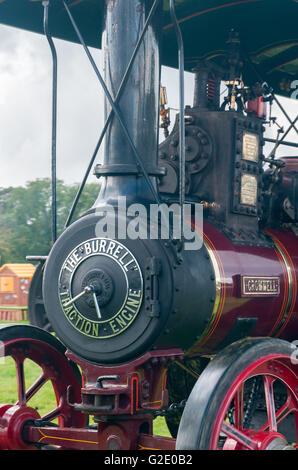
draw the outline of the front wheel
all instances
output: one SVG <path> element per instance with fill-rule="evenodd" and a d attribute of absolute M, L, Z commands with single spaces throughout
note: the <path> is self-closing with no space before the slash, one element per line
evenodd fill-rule
<path fill-rule="evenodd" d="M 226 348 L 213 359 L 204 371 L 196 383 L 191 393 L 182 416 L 177 437 L 176 448 L 180 450 L 200 449 L 205 450 L 291 450 L 296 448 L 298 423 L 298 364 L 294 354 L 295 348 L 290 343 L 280 340 L 268 338 L 253 338 L 239 341 Z"/>
<path fill-rule="evenodd" d="M 54 336 L 39 328 L 25 325 L 0 326 L 0 450 L 30 450 L 43 447 L 43 434 L 37 443 L 26 442 L 23 435 L 24 426 L 28 422 L 38 422 L 44 426 L 77 427 L 86 427 L 86 418 L 84 414 L 73 409 L 70 404 L 68 398 L 77 402 L 81 400 L 81 376 L 78 367 L 65 357 L 65 347 Z"/>

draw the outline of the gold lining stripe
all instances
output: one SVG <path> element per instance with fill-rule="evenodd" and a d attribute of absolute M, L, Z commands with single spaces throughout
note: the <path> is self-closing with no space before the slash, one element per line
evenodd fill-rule
<path fill-rule="evenodd" d="M 276 337 L 280 336 L 286 327 L 291 318 L 293 313 L 296 300 L 297 293 L 296 284 L 296 276 L 293 262 L 288 252 L 282 243 L 277 237 L 267 230 L 266 229 L 266 233 L 272 237 L 274 241 L 277 250 L 284 264 L 286 274 L 285 278 L 285 282 L 287 282 L 287 288 L 288 292 L 284 314 L 280 320 L 280 314 L 278 318 L 280 321 L 275 325 L 270 333 L 270 336 Z"/>
<path fill-rule="evenodd" d="M 215 297 L 214 304 L 212 312 L 211 317 L 205 329 L 198 340 L 191 348 L 186 354 L 189 355 L 196 351 L 198 346 L 204 345 L 212 335 L 218 324 L 221 318 L 225 302 L 226 292 L 226 287 L 224 281 L 224 273 L 223 266 L 217 251 L 211 240 L 207 236 L 204 232 L 203 236 L 204 238 L 204 245 L 210 257 L 214 272 L 216 289 L 215 290 Z"/>
<path fill-rule="evenodd" d="M 279 250 L 276 247 L 275 252 L 282 267 L 283 273 L 284 284 L 285 284 L 283 300 L 280 312 L 278 316 L 276 321 L 271 330 L 268 334 L 269 337 L 273 336 L 278 327 L 282 321 L 284 317 L 285 311 L 286 311 L 289 297 L 289 288 L 288 275 L 284 260 Z"/>
<path fill-rule="evenodd" d="M 38 442 L 40 443 L 43 439 L 51 439 L 68 441 L 75 442 L 85 443 L 98 445 L 100 443 L 96 441 L 91 441 L 75 439 L 71 438 L 53 436 L 49 435 L 51 436 L 45 435 L 39 428 L 38 430 L 39 432 L 43 437 L 40 438 Z"/>

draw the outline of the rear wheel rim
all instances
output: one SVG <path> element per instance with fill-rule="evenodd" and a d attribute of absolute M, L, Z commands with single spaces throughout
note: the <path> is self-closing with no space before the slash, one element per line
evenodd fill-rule
<path fill-rule="evenodd" d="M 278 425 L 292 413 L 295 417 L 296 431 L 296 443 L 297 441 L 298 415 L 297 384 L 297 378 L 289 364 L 290 360 L 289 356 L 276 356 L 272 355 L 267 358 L 262 358 L 254 362 L 243 370 L 236 378 L 227 392 L 224 400 L 217 414 L 211 437 L 210 445 L 210 449 L 215 450 L 221 449 L 226 450 L 264 450 L 272 448 L 276 445 L 276 449 L 282 447 L 282 440 L 285 443 L 284 448 L 295 448 L 287 443 L 287 438 L 278 432 Z M 253 377 L 260 377 L 262 381 L 265 399 L 267 418 L 266 422 L 258 429 L 245 429 L 244 424 L 245 407 L 248 405 L 245 402 L 245 387 Z M 276 404 L 274 388 L 277 383 L 281 383 L 285 389 L 286 395 L 284 404 L 279 408 Z M 233 413 L 233 420 L 228 416 L 230 407 L 234 408 Z"/>

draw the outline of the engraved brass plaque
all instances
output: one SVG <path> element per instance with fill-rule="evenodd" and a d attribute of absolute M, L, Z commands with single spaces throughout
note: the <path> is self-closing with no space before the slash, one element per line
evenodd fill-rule
<path fill-rule="evenodd" d="M 280 277 L 250 276 L 242 276 L 242 295 L 247 296 L 274 296 L 280 294 Z"/>
<path fill-rule="evenodd" d="M 247 174 L 243 174 L 241 178 L 241 198 L 240 202 L 245 205 L 256 206 L 257 200 L 257 196 L 258 184 L 257 179 L 255 176 Z"/>
<path fill-rule="evenodd" d="M 118 335 L 127 329 L 136 319 L 141 307 L 143 295 L 143 279 L 141 270 L 133 254 L 120 242 L 106 238 L 93 238 L 83 242 L 72 250 L 65 259 L 60 272 L 58 290 L 62 311 L 66 318 L 76 331 L 83 335 L 98 339 L 111 338 Z M 77 276 L 83 263 L 94 257 L 98 258 L 97 265 L 101 266 L 102 261 L 107 258 L 113 263 L 115 268 L 120 270 L 125 288 L 122 301 L 116 309 L 103 310 L 100 317 L 94 315 L 95 311 L 94 299 L 92 303 L 85 294 L 84 300 L 85 304 L 79 301 L 81 297 L 74 289 Z M 110 294 L 113 288 L 113 283 L 109 275 L 97 268 L 89 272 L 90 276 L 85 277 L 85 283 L 80 281 L 82 291 L 92 279 L 101 289 L 97 302 L 104 301 Z M 93 307 L 94 313 L 90 312 L 87 307 Z"/>
<path fill-rule="evenodd" d="M 249 133 L 244 133 L 243 138 L 243 159 L 250 161 L 256 162 L 257 163 L 258 162 L 259 150 L 259 139 L 257 135 Z"/>

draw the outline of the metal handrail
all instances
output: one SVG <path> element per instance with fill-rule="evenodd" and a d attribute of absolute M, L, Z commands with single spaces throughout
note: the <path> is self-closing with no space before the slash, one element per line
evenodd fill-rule
<path fill-rule="evenodd" d="M 183 227 L 184 214 L 185 192 L 185 125 L 184 110 L 185 106 L 184 89 L 184 46 L 182 34 L 180 29 L 175 10 L 175 0 L 170 0 L 170 11 L 171 17 L 173 22 L 177 40 L 178 48 L 179 76 L 179 111 L 180 115 L 179 130 L 179 170 L 180 174 L 179 185 L 179 196 L 181 216 L 181 227 Z M 181 234 L 183 232 L 181 229 Z"/>
<path fill-rule="evenodd" d="M 264 141 L 271 142 L 269 141 L 273 141 L 275 144 L 274 148 L 271 151 L 267 158 L 274 158 L 277 148 L 281 145 L 285 145 L 293 147 L 298 147 L 298 144 L 293 143 L 284 141 L 285 138 L 291 130 L 291 129 L 295 127 L 295 124 L 298 120 L 298 116 L 297 114 L 296 118 L 291 124 L 281 138 L 274 141 L 273 139 L 264 138 Z"/>
<path fill-rule="evenodd" d="M 44 32 L 46 36 L 51 49 L 53 64 L 52 106 L 52 141 L 51 164 L 52 197 L 52 243 L 54 244 L 57 238 L 57 190 L 56 163 L 57 160 L 56 155 L 57 127 L 57 54 L 54 43 L 49 31 L 49 26 L 48 22 L 49 18 L 49 0 L 44 0 L 42 4 L 44 8 L 44 17 L 43 22 Z"/>
<path fill-rule="evenodd" d="M 288 141 L 280 140 L 277 143 L 279 145 L 291 147 L 296 148 L 298 148 L 298 143 Z M 265 142 L 277 144 L 276 143 L 276 139 L 269 138 L 265 137 L 264 140 Z"/>

